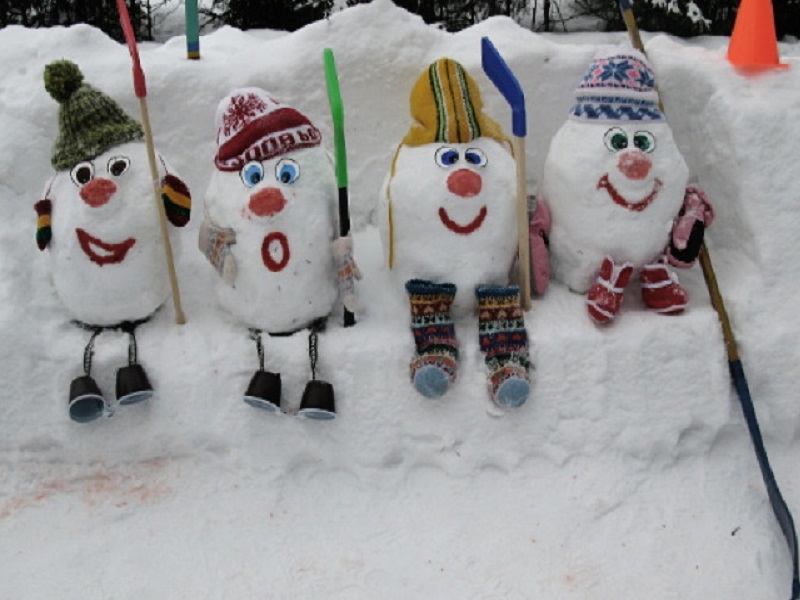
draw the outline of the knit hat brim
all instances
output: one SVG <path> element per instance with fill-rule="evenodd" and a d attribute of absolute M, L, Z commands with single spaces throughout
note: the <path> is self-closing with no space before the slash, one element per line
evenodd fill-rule
<path fill-rule="evenodd" d="M 127 142 L 143 140 L 144 134 L 141 125 L 129 119 L 126 123 L 107 124 L 92 128 L 91 135 L 74 135 L 62 131 L 57 138 L 51 157 L 51 163 L 55 170 L 68 169 L 82 161 L 91 160 L 109 149 Z"/>
<path fill-rule="evenodd" d="M 221 171 L 236 171 L 252 160 L 269 160 L 279 155 L 295 150 L 317 146 L 321 144 L 321 134 L 308 118 L 292 107 L 282 107 L 266 113 L 250 122 L 235 135 L 220 145 L 215 158 L 215 164 Z"/>

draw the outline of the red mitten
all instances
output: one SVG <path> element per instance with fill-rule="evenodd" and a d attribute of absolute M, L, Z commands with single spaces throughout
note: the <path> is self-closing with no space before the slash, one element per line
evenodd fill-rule
<path fill-rule="evenodd" d="M 667 259 L 671 265 L 681 268 L 689 268 L 696 262 L 703 244 L 705 228 L 709 226 L 714 218 L 714 210 L 705 193 L 697 188 L 691 186 L 686 189 L 683 205 L 673 226 L 669 246 L 667 250 Z"/>
<path fill-rule="evenodd" d="M 549 209 L 544 199 L 528 196 L 530 258 L 531 276 L 534 292 L 539 295 L 544 293 L 548 285 L 550 276 L 548 238 L 551 226 L 551 217 Z"/>

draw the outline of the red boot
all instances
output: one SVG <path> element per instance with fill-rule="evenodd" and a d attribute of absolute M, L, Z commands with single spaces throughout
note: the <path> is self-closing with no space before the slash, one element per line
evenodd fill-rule
<path fill-rule="evenodd" d="M 598 324 L 604 324 L 612 321 L 619 311 L 623 300 L 624 289 L 628 284 L 633 271 L 633 265 L 627 262 L 621 265 L 615 265 L 611 257 L 606 257 L 603 261 L 596 283 L 589 290 L 586 299 L 589 316 Z"/>
<path fill-rule="evenodd" d="M 640 270 L 642 298 L 647 307 L 662 314 L 681 314 L 688 303 L 688 294 L 679 283 L 676 275 L 668 269 L 667 265 L 662 262 L 648 264 Z"/>

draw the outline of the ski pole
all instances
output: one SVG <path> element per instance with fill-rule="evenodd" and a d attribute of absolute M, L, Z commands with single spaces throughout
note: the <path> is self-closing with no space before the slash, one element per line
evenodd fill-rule
<path fill-rule="evenodd" d="M 343 237 L 350 233 L 349 198 L 348 185 L 346 147 L 344 129 L 344 113 L 333 51 L 329 48 L 325 48 L 323 54 L 327 91 L 334 128 L 335 152 L 335 170 L 338 188 L 339 234 Z M 355 325 L 355 314 L 345 306 L 344 311 L 344 327 Z"/>
<path fill-rule="evenodd" d="M 531 309 L 531 286 L 529 232 L 527 209 L 525 135 L 526 137 L 526 118 L 524 93 L 518 81 L 502 57 L 487 36 L 481 39 L 482 47 L 482 66 L 484 71 L 509 104 L 512 111 L 512 128 L 517 169 L 517 205 L 519 273 L 522 308 L 526 311 Z"/>
<path fill-rule="evenodd" d="M 135 36 L 126 5 L 124 0 L 117 0 L 117 4 L 120 21 L 132 60 L 132 67 L 135 93 L 139 101 L 151 175 L 154 195 L 158 211 L 160 229 L 165 251 L 165 259 L 167 264 L 172 294 L 176 323 L 184 324 L 186 319 L 181 306 L 180 295 L 171 246 L 168 233 L 165 209 L 161 197 L 158 173 L 146 98 L 147 93 L 145 77 L 140 63 Z"/>
<path fill-rule="evenodd" d="M 721 324 L 728 360 L 731 379 L 739 399 L 771 506 L 787 543 L 793 563 L 792 600 L 800 599 L 800 578 L 798 564 L 798 542 L 792 514 L 782 496 L 770 464 L 755 410 L 738 350 L 737 344 L 716 278 L 708 249 L 704 244 L 700 252 L 700 261 L 704 278 L 713 307 L 717 313 Z M 638 29 L 630 0 L 619 0 L 620 8 L 633 46 L 646 55 Z M 659 94 L 659 106 L 661 101 Z"/>

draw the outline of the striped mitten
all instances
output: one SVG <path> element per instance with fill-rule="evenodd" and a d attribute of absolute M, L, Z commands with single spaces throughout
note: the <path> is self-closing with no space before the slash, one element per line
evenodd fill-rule
<path fill-rule="evenodd" d="M 406 289 L 409 295 L 411 311 L 411 326 L 416 346 L 416 353 L 410 364 L 410 374 L 412 382 L 419 393 L 428 398 L 436 398 L 443 395 L 456 378 L 458 352 L 454 325 L 450 311 L 457 287 L 453 284 L 441 284 L 415 279 L 406 282 Z"/>
<path fill-rule="evenodd" d="M 481 350 L 485 353 L 485 361 L 487 366 L 489 390 L 493 401 L 499 406 L 506 408 L 516 408 L 525 403 L 530 392 L 528 338 L 524 323 L 524 317 L 520 302 L 519 288 L 515 286 L 486 286 L 477 287 L 479 322 L 479 341 Z"/>

